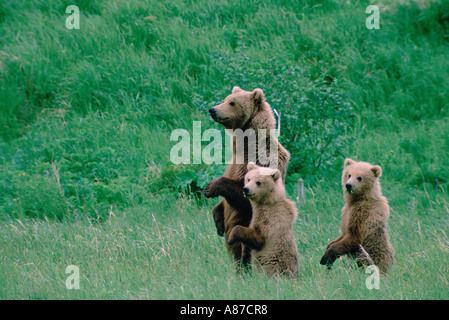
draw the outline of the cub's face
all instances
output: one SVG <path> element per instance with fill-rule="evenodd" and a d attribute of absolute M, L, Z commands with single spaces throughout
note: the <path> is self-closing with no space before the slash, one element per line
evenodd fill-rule
<path fill-rule="evenodd" d="M 251 162 L 248 165 L 248 171 L 244 179 L 245 184 L 243 190 L 245 197 L 253 201 L 258 202 L 263 202 L 262 200 L 269 197 L 274 192 L 276 192 L 277 182 L 281 175 L 279 170 L 265 167 L 260 167 Z"/>
<path fill-rule="evenodd" d="M 234 87 L 231 95 L 227 96 L 222 103 L 210 109 L 209 112 L 213 120 L 221 124 L 228 129 L 233 129 L 242 128 L 249 120 L 253 116 L 260 110 L 264 97 L 263 91 L 260 89 L 256 89 L 252 92 L 244 91 L 238 87 Z"/>
<path fill-rule="evenodd" d="M 368 163 L 364 162 L 357 162 L 350 159 L 346 159 L 344 163 L 344 168 L 342 176 L 342 186 L 344 191 L 350 194 L 361 194 L 369 190 L 381 175 L 382 173 L 381 167 L 377 165 L 374 166 Z"/>

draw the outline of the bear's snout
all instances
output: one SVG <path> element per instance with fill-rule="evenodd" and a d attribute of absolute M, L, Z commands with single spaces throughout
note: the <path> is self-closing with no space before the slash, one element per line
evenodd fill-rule
<path fill-rule="evenodd" d="M 244 187 L 243 189 L 243 193 L 246 198 L 249 199 L 254 198 L 252 197 L 256 194 L 252 193 L 251 193 L 250 189 L 248 187 Z"/>
<path fill-rule="evenodd" d="M 209 108 L 209 112 L 212 118 L 215 119 L 216 115 L 216 111 L 215 108 L 211 108 L 210 110 Z"/>
<path fill-rule="evenodd" d="M 229 117 L 226 116 L 226 112 L 222 110 L 223 109 L 219 106 L 216 106 L 211 108 L 210 107 L 209 111 L 211 118 L 215 121 L 223 124 L 229 120 Z"/>
<path fill-rule="evenodd" d="M 350 192 L 352 189 L 352 184 L 348 183 L 345 185 L 345 186 L 348 192 Z"/>

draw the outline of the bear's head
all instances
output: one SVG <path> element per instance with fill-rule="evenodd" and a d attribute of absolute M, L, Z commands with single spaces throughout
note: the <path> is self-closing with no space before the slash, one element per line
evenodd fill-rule
<path fill-rule="evenodd" d="M 285 196 L 285 188 L 282 182 L 281 176 L 281 172 L 277 169 L 259 166 L 252 162 L 249 162 L 247 166 L 248 171 L 244 179 L 244 186 L 243 191 L 246 198 L 255 203 L 271 203 L 276 202 L 280 198 Z"/>
<path fill-rule="evenodd" d="M 357 162 L 351 159 L 347 158 L 344 162 L 344 168 L 342 176 L 342 186 L 344 191 L 348 194 L 356 196 L 361 195 L 368 194 L 374 188 L 379 186 L 378 178 L 382 175 L 382 170 L 380 166 L 376 165 L 372 165 L 366 162 Z"/>
<path fill-rule="evenodd" d="M 263 124 L 259 123 L 257 128 L 265 128 L 267 129 L 274 128 L 275 122 L 271 109 L 266 101 L 262 89 L 257 88 L 251 92 L 243 90 L 235 85 L 230 95 L 226 97 L 222 103 L 210 109 L 209 112 L 213 120 L 223 125 L 227 129 L 246 129 L 252 127 L 251 122 L 262 112 L 267 112 L 267 114 L 261 117 Z"/>

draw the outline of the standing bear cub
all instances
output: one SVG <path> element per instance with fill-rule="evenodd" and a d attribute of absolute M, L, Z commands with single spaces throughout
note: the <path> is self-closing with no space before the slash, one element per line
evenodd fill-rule
<path fill-rule="evenodd" d="M 285 193 L 285 188 L 281 176 L 281 172 L 277 169 L 261 167 L 251 162 L 248 165 L 248 172 L 245 176 L 245 186 L 243 189 L 245 196 L 250 200 L 253 211 L 253 215 L 249 227 L 238 225 L 231 230 L 228 240 L 229 245 L 240 241 L 251 249 L 251 255 L 252 265 L 262 268 L 267 275 L 280 275 L 295 276 L 298 271 L 298 252 L 296 242 L 293 233 L 293 224 L 297 216 L 297 211 L 294 203 L 286 198 Z"/>
<path fill-rule="evenodd" d="M 341 235 L 328 244 L 320 263 L 330 267 L 336 259 L 342 255 L 348 254 L 357 258 L 356 260 L 359 267 L 363 265 L 374 264 L 385 274 L 392 265 L 394 260 L 394 251 L 390 243 L 389 235 L 387 229 L 389 214 L 389 206 L 387 200 L 382 194 L 379 179 L 382 173 L 381 167 L 364 162 L 357 162 L 347 158 L 344 163 L 344 168 L 342 176 L 342 184 L 344 192 L 345 205 L 342 210 Z"/>

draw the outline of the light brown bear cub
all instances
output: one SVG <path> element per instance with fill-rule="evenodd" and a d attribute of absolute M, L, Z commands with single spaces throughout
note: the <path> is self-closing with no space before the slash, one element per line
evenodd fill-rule
<path fill-rule="evenodd" d="M 277 169 L 261 167 L 251 162 L 248 165 L 248 172 L 245 176 L 245 185 L 243 189 L 245 195 L 250 201 L 252 206 L 253 214 L 249 227 L 238 225 L 231 230 L 228 241 L 231 244 L 237 242 L 241 242 L 251 249 L 251 261 L 254 266 L 262 268 L 267 275 L 282 275 L 295 276 L 298 271 L 298 252 L 296 242 L 293 233 L 293 224 L 297 216 L 297 211 L 294 203 L 286 198 L 285 193 L 285 188 L 281 176 L 281 172 Z"/>
<path fill-rule="evenodd" d="M 389 206 L 386 198 L 382 195 L 379 178 L 382 174 L 382 170 L 380 166 L 371 164 L 364 162 L 357 162 L 347 158 L 344 163 L 344 168 L 342 176 L 342 184 L 344 192 L 345 205 L 342 210 L 341 235 L 328 244 L 326 251 L 321 260 L 320 263 L 330 267 L 335 260 L 342 255 L 348 254 L 356 257 L 358 266 L 366 265 L 374 263 L 378 267 L 380 271 L 386 273 L 392 265 L 394 261 L 394 251 L 390 243 L 389 235 L 387 230 L 389 214 Z M 361 245 L 368 254 L 362 251 Z"/>

